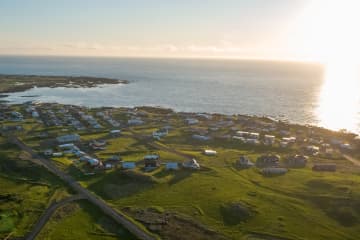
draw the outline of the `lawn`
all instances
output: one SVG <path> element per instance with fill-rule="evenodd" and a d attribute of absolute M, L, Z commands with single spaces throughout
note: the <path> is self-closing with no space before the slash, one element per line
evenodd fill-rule
<path fill-rule="evenodd" d="M 0 140 L 0 192 L 0 238 L 2 239 L 11 234 L 12 237 L 23 237 L 31 228 L 38 218 L 47 207 L 52 200 L 61 198 L 67 195 L 67 190 L 59 179 L 52 175 L 46 170 L 33 164 L 26 160 L 19 160 L 20 151 L 13 145 L 6 143 L 2 137 Z"/>
<path fill-rule="evenodd" d="M 50 239 L 54 240 L 58 239 L 61 240 L 65 239 L 70 240 L 86 239 L 91 240 L 110 240 L 119 239 L 124 240 L 137 239 L 130 234 L 127 230 L 116 224 L 113 220 L 106 216 L 98 209 L 86 201 L 80 201 L 78 202 L 68 204 L 58 209 L 39 234 L 36 240 Z"/>

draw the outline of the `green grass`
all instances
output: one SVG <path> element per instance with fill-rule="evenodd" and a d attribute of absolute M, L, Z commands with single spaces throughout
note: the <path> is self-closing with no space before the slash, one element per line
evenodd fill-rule
<path fill-rule="evenodd" d="M 98 209 L 86 201 L 79 201 L 81 202 L 68 204 L 58 209 L 37 237 L 38 240 L 48 239 L 61 240 L 66 239 L 70 240 L 87 239 L 91 240 L 104 239 L 118 239 L 125 240 L 136 239 L 127 230 L 116 224 L 113 220 L 106 216 Z"/>
<path fill-rule="evenodd" d="M 256 168 L 239 171 L 233 168 L 233 164 L 240 154 L 247 154 L 254 162 L 259 155 L 257 150 L 226 149 L 218 146 L 198 146 L 182 145 L 172 145 L 177 146 L 179 150 L 195 156 L 202 164 L 210 169 L 206 171 L 195 172 L 182 170 L 173 172 L 160 169 L 148 174 L 152 175 L 158 181 L 151 183 L 142 182 L 123 177 L 119 171 L 98 179 L 87 185 L 90 189 L 121 209 L 125 206 L 131 206 L 145 208 L 156 206 L 168 211 L 174 211 L 191 217 L 213 229 L 218 231 L 233 239 L 260 236 L 274 236 L 292 239 L 342 239 L 355 239 L 360 232 L 359 222 L 360 218 L 359 204 L 360 198 L 360 176 L 346 172 L 328 173 L 321 173 L 313 172 L 310 167 L 303 169 L 292 169 L 287 175 L 276 177 L 263 177 Z M 250 218 L 244 221 L 229 221 L 229 211 L 224 211 L 224 207 L 232 203 L 245 203 L 253 213 Z M 209 157 L 202 154 L 203 147 L 209 147 L 219 152 L 217 156 Z"/>
<path fill-rule="evenodd" d="M 22 237 L 29 231 L 38 218 L 53 199 L 60 199 L 67 194 L 66 188 L 62 184 L 59 179 L 52 175 L 46 170 L 33 164 L 26 160 L 20 160 L 18 156 L 20 152 L 14 145 L 6 143 L 3 138 L 0 138 L 0 148 L 1 150 L 0 157 L 0 215 L 1 219 L 0 224 L 0 238 L 2 239 L 11 234 L 12 237 Z"/>

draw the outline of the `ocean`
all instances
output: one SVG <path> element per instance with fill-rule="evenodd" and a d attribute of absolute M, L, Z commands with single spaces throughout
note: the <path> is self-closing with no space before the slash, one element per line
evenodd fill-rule
<path fill-rule="evenodd" d="M 2 56 L 0 60 L 0 73 L 5 74 L 62 75 L 107 77 L 128 80 L 130 84 L 105 86 L 91 89 L 35 88 L 25 92 L 11 94 L 6 100 L 16 103 L 32 100 L 38 100 L 46 102 L 57 102 L 67 104 L 77 104 L 91 107 L 110 106 L 122 106 L 126 107 L 141 106 L 157 106 L 171 108 L 177 111 L 252 115 L 265 116 L 297 123 L 318 125 L 336 129 L 346 129 L 356 132 L 360 132 L 360 102 L 356 103 L 356 116 L 342 116 L 345 118 L 352 117 L 356 123 L 352 126 L 341 125 L 341 118 L 336 125 L 329 125 L 319 112 L 324 101 L 321 97 L 322 89 L 326 82 L 324 66 L 310 63 L 282 62 L 246 60 L 164 59 L 118 58 L 66 57 L 36 57 Z M 338 108 L 343 106 L 334 106 L 334 115 Z M 34 96 L 24 98 L 24 95 Z"/>

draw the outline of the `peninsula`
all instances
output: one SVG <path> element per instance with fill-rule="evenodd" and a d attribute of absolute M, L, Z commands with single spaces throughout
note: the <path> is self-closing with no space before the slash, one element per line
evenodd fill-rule
<path fill-rule="evenodd" d="M 6 93 L 19 92 L 25 91 L 30 89 L 34 87 L 45 87 L 54 88 L 58 87 L 73 88 L 91 88 L 99 86 L 105 84 L 126 84 L 129 82 L 126 80 L 121 80 L 110 78 L 97 77 L 79 76 L 57 76 L 35 75 L 10 75 L 0 74 L 0 94 L 4 94 L 1 96 L 6 96 Z"/>

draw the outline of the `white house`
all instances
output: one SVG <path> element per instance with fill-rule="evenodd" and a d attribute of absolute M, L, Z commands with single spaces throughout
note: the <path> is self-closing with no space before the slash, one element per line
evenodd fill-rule
<path fill-rule="evenodd" d="M 216 151 L 212 150 L 204 150 L 204 154 L 208 156 L 214 156 L 218 153 Z"/>
<path fill-rule="evenodd" d="M 187 118 L 186 120 L 185 118 L 185 122 L 189 125 L 194 125 L 199 123 L 199 120 L 198 120 L 194 118 Z"/>
<path fill-rule="evenodd" d="M 196 169 L 200 169 L 200 164 L 195 160 L 197 159 L 193 159 L 189 161 L 183 163 L 183 167 L 185 168 Z"/>
<path fill-rule="evenodd" d="M 57 153 L 53 153 L 52 156 L 55 157 L 62 157 L 63 155 L 63 153 L 61 152 L 55 152 Z"/>
<path fill-rule="evenodd" d="M 110 135 L 115 136 L 119 136 L 121 134 L 121 130 L 111 130 L 110 133 Z"/>
<path fill-rule="evenodd" d="M 232 139 L 237 140 L 243 142 L 247 141 L 246 140 L 244 137 L 238 136 L 233 136 Z"/>
<path fill-rule="evenodd" d="M 89 160 L 88 158 L 88 163 L 92 166 L 98 166 L 100 162 L 99 160 L 94 158 L 90 158 Z"/>
<path fill-rule="evenodd" d="M 273 145 L 275 142 L 275 136 L 271 135 L 265 135 L 264 138 L 264 144 L 267 145 Z"/>

